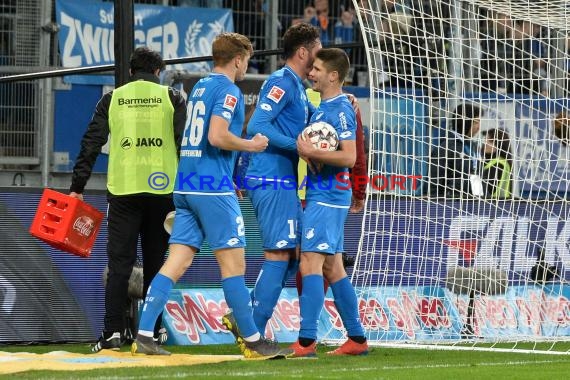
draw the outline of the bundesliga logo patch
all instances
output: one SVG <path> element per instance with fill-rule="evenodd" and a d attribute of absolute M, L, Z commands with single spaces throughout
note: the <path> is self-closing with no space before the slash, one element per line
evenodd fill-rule
<path fill-rule="evenodd" d="M 237 103 L 237 98 L 233 96 L 228 94 L 229 95 L 226 95 L 223 107 L 228 109 L 232 111 L 234 111 L 235 107 Z"/>
<path fill-rule="evenodd" d="M 270 91 L 267 97 L 272 100 L 276 103 L 280 103 L 279 102 L 285 93 L 285 91 L 279 87 L 277 86 L 273 86 Z"/>

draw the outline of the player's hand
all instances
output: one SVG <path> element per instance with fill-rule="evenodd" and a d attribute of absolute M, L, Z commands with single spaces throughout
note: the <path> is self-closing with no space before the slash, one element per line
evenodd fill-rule
<path fill-rule="evenodd" d="M 267 148 L 268 144 L 268 138 L 262 134 L 258 133 L 250 140 L 251 144 L 250 151 L 253 152 L 261 152 L 265 150 Z"/>
<path fill-rule="evenodd" d="M 346 95 L 352 106 L 356 114 L 359 110 L 359 104 L 357 98 L 352 94 L 348 93 L 344 94 Z"/>
<path fill-rule="evenodd" d="M 297 141 L 297 148 L 299 155 L 299 156 L 306 157 L 311 157 L 316 148 L 314 147 L 313 143 L 309 141 L 308 137 L 304 137 L 307 139 L 303 139 L 302 133 L 298 138 Z"/>
<path fill-rule="evenodd" d="M 83 194 L 78 193 L 74 192 L 70 192 L 69 196 L 80 200 L 83 201 Z"/>
<path fill-rule="evenodd" d="M 353 197 L 351 203 L 349 210 L 350 213 L 357 213 L 361 212 L 364 208 L 364 200 L 357 199 Z"/>
<path fill-rule="evenodd" d="M 300 158 L 306 162 L 308 170 L 313 174 L 317 174 L 320 170 L 319 164 L 314 162 L 310 159 L 306 157 L 304 157 L 300 155 Z"/>
<path fill-rule="evenodd" d="M 237 197 L 240 200 L 244 199 L 243 191 L 239 189 L 235 183 L 234 184 L 234 190 Z"/>

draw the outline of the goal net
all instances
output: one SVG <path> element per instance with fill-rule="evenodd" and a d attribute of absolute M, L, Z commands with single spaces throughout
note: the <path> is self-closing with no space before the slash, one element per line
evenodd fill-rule
<path fill-rule="evenodd" d="M 537 350 L 543 340 L 548 351 L 570 336 L 570 288 L 567 282 L 570 259 L 570 230 L 568 196 L 570 192 L 568 89 L 568 43 L 569 11 L 565 0 L 486 1 L 424 0 L 354 0 L 367 55 L 370 88 L 369 153 L 370 182 L 358 254 L 351 278 L 359 295 L 361 315 L 370 343 L 499 347 Z M 341 328 L 328 331 L 326 339 L 343 339 Z"/>

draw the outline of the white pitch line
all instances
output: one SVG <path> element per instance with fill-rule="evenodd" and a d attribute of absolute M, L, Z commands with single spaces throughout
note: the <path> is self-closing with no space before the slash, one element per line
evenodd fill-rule
<path fill-rule="evenodd" d="M 565 360 L 531 360 L 525 361 L 480 362 L 464 364 L 459 363 L 455 364 L 408 365 L 398 366 L 367 367 L 357 367 L 333 369 L 327 369 L 327 372 L 321 377 L 329 379 L 334 378 L 334 374 L 342 374 L 348 372 L 361 372 L 383 370 L 387 371 L 442 368 L 470 368 L 474 366 L 482 366 L 489 367 L 510 365 L 511 366 L 535 364 L 569 363 Z M 104 377 L 99 376 L 91 378 L 96 380 L 139 379 L 157 379 L 180 378 L 203 376 L 220 376 L 222 373 L 218 371 L 212 371 L 202 372 L 190 371 L 188 372 L 178 372 L 174 374 L 155 374 L 151 376 L 136 376 L 116 377 L 118 376 Z M 227 377 L 241 377 L 245 378 L 249 377 L 256 378 L 263 376 L 281 375 L 284 373 L 277 371 L 258 371 L 231 372 L 233 373 Z M 288 371 L 288 377 L 304 377 L 302 371 L 292 369 Z M 342 375 L 337 378 L 344 378 Z"/>

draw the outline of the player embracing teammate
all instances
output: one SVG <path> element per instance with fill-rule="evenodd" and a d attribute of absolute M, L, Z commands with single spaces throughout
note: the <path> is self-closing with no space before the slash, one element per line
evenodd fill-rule
<path fill-rule="evenodd" d="M 357 297 L 343 265 L 342 258 L 344 235 L 344 226 L 351 203 L 352 194 L 350 190 L 343 190 L 334 185 L 325 189 L 318 186 L 307 187 L 305 212 L 302 217 L 301 251 L 300 270 L 302 278 L 302 291 L 300 299 L 301 324 L 298 340 L 291 347 L 295 352 L 296 357 L 316 356 L 317 323 L 324 304 L 325 295 L 323 285 L 323 276 L 329 282 L 339 314 L 347 331 L 348 339 L 341 347 L 328 353 L 332 355 L 362 355 L 369 351 L 359 315 Z M 340 141 L 339 150 L 333 151 L 316 149 L 313 144 L 299 136 L 297 146 L 299 154 L 313 168 L 308 179 L 314 184 L 324 177 L 329 181 L 338 181 L 338 173 L 347 173 L 356 161 L 356 115 L 350 101 L 342 91 L 342 85 L 349 68 L 349 58 L 342 49 L 329 48 L 318 51 L 309 76 L 313 83 L 313 89 L 321 94 L 321 104 L 312 116 L 309 124 L 319 121 L 326 122 L 335 128 Z"/>
<path fill-rule="evenodd" d="M 315 200 L 303 216 L 297 193 L 288 186 L 271 184 L 275 181 L 289 181 L 295 184 L 298 159 L 298 147 L 307 160 L 325 164 L 322 169 L 326 172 L 347 172 L 347 167 L 352 167 L 356 158 L 355 137 L 356 120 L 354 111 L 347 97 L 342 94 L 342 84 L 348 69 L 348 59 L 342 50 L 324 49 L 318 73 L 314 65 L 315 57 L 321 49 L 318 30 L 308 24 L 298 24 L 288 29 L 283 38 L 284 53 L 286 60 L 285 67 L 273 73 L 261 88 L 258 104 L 248 125 L 248 134 L 262 133 L 269 138 L 269 147 L 263 152 L 254 154 L 250 163 L 246 179 L 252 202 L 260 227 L 265 259 L 252 294 L 253 317 L 260 334 L 265 334 L 267 322 L 271 317 L 283 287 L 288 278 L 297 271 L 296 249 L 300 242 L 298 221 L 301 217 L 311 222 L 329 220 L 329 214 L 322 219 L 316 214 L 322 213 L 320 195 L 331 202 L 325 201 L 325 210 L 331 212 L 337 223 L 324 223 L 324 227 L 331 225 L 332 231 L 303 227 L 309 237 L 316 231 L 323 234 L 318 237 L 320 247 L 328 246 L 323 251 L 309 244 L 315 241 L 305 237 L 305 248 L 301 244 L 304 280 L 301 307 L 302 318 L 307 322 L 302 324 L 300 341 L 293 346 L 296 356 L 315 356 L 316 324 L 324 302 L 323 281 L 323 264 L 328 269 L 324 275 L 332 285 L 340 314 L 349 332 L 349 340 L 335 354 L 367 354 L 367 346 L 362 327 L 359 320 L 356 296 L 342 264 L 343 234 L 344 222 L 351 203 L 351 192 L 338 189 L 331 196 L 315 194 L 307 195 Z M 297 138 L 309 121 L 329 113 L 332 118 L 329 123 L 338 128 L 342 142 L 341 149 L 330 156 L 321 157 L 317 152 L 301 151 L 313 145 L 298 145 Z M 314 89 L 320 92 L 324 102 L 319 113 L 308 101 L 303 84 L 310 72 L 315 79 L 322 77 Z M 236 323 L 234 313 L 230 312 L 221 321 L 234 335 L 243 350 L 243 340 Z M 329 65 L 329 55 L 344 54 L 335 60 L 337 67 Z M 314 285 L 320 280 L 320 292 L 315 292 Z"/>

